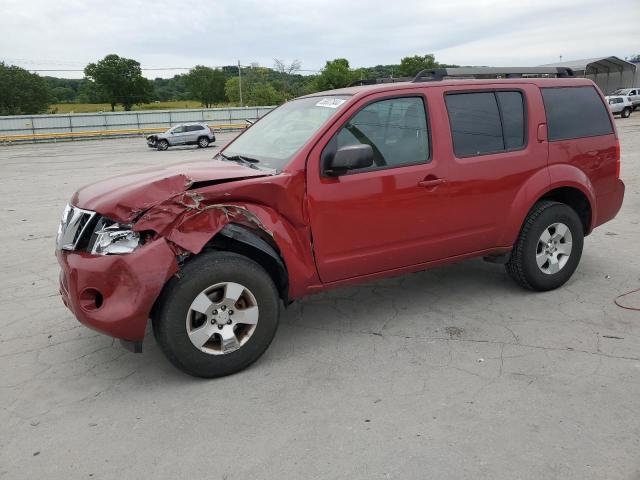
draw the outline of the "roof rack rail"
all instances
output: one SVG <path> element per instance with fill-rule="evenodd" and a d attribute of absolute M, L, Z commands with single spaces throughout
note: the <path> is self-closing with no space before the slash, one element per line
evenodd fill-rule
<path fill-rule="evenodd" d="M 347 87 L 350 87 L 368 85 L 382 84 L 391 83 L 406 82 L 410 82 L 415 79 L 412 77 L 398 77 L 396 78 L 386 78 L 366 79 L 356 80 L 347 85 Z"/>
<path fill-rule="evenodd" d="M 528 76 L 551 75 L 560 78 L 575 77 L 574 73 L 572 69 L 565 67 L 458 67 L 454 68 L 446 68 L 426 69 L 419 72 L 411 82 L 419 82 L 440 81 L 446 78 L 466 77 L 471 78 L 487 77 L 522 78 L 524 74 Z"/>

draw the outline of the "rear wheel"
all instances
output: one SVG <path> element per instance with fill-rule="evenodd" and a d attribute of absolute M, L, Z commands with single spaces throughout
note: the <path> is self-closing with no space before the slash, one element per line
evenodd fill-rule
<path fill-rule="evenodd" d="M 537 203 L 527 217 L 511 254 L 510 261 L 505 265 L 508 275 L 521 286 L 530 290 L 544 291 L 557 288 L 565 283 L 572 275 L 577 267 L 581 257 L 584 235 L 582 223 L 576 212 L 566 204 L 550 201 L 543 201 Z"/>
<path fill-rule="evenodd" d="M 632 110 L 630 107 L 625 107 L 621 113 L 621 117 L 624 118 L 629 118 L 631 114 Z"/>
<path fill-rule="evenodd" d="M 167 140 L 162 139 L 157 142 L 157 149 L 161 151 L 164 151 L 168 149 L 169 145 Z"/>
<path fill-rule="evenodd" d="M 244 256 L 227 252 L 212 252 L 202 254 L 184 266 L 180 276 L 172 278 L 165 289 L 153 319 L 153 329 L 158 343 L 168 358 L 176 367 L 192 375 L 202 377 L 217 377 L 234 373 L 247 367 L 261 356 L 270 344 L 277 329 L 280 306 L 278 292 L 271 278 L 261 266 Z"/>
<path fill-rule="evenodd" d="M 210 143 L 208 138 L 206 137 L 200 137 L 198 140 L 198 147 L 200 148 L 204 148 L 208 147 L 209 143 Z"/>

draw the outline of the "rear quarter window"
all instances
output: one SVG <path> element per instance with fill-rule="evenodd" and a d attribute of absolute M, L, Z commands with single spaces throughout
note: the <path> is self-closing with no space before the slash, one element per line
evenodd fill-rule
<path fill-rule="evenodd" d="M 586 86 L 578 87 L 541 88 L 547 118 L 548 132 L 549 141 L 555 141 L 611 134 L 613 130 L 608 111 L 594 87 Z"/>

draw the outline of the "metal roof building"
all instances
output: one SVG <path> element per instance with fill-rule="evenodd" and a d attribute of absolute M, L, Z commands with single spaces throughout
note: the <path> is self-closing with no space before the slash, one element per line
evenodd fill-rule
<path fill-rule="evenodd" d="M 635 64 L 611 55 L 610 57 L 596 58 L 578 60 L 548 64 L 541 66 L 558 67 L 567 67 L 573 69 L 576 75 L 588 78 L 594 81 L 605 94 L 611 93 L 617 89 L 640 86 L 640 71 Z"/>

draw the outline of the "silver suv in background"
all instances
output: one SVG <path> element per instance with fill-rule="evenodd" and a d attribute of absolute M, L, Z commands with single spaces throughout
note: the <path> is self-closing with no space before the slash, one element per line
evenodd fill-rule
<path fill-rule="evenodd" d="M 175 126 L 163 133 L 149 135 L 146 137 L 148 146 L 160 150 L 167 150 L 169 146 L 186 145 L 196 145 L 201 148 L 205 148 L 211 143 L 215 141 L 215 136 L 213 130 L 207 125 L 203 123 L 183 123 Z"/>
<path fill-rule="evenodd" d="M 640 87 L 635 88 L 631 88 L 619 89 L 610 94 L 610 96 L 624 96 L 628 98 L 632 105 L 632 109 L 635 110 L 640 106 Z"/>

